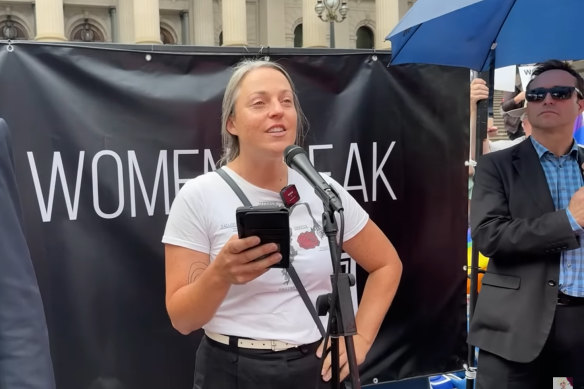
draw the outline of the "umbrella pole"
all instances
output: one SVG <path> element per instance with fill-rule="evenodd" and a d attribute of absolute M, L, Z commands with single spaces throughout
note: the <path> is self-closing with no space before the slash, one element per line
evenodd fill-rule
<path fill-rule="evenodd" d="M 476 133 L 475 142 L 475 155 L 477 160 L 483 152 L 483 141 L 487 136 L 488 107 L 493 95 L 493 75 L 494 69 L 492 66 L 490 70 L 481 72 L 478 77 L 484 79 L 489 87 L 489 99 L 481 100 L 477 103 Z M 478 274 L 479 268 L 478 266 L 479 252 L 473 240 L 471 254 L 470 279 L 470 285 L 468 311 L 469 323 L 472 318 L 478 295 Z M 467 364 L 465 367 L 466 389 L 473 389 L 476 376 L 475 355 L 475 346 L 468 344 L 468 351 Z"/>

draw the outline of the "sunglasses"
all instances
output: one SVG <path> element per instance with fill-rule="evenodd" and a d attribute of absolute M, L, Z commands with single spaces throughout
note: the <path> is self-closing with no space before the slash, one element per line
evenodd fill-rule
<path fill-rule="evenodd" d="M 574 91 L 576 91 L 578 98 L 582 99 L 583 97 L 582 92 L 577 88 L 573 86 L 555 86 L 551 88 L 537 88 L 530 90 L 526 92 L 525 97 L 528 102 L 539 102 L 544 100 L 549 92 L 553 100 L 565 100 L 570 99 Z"/>

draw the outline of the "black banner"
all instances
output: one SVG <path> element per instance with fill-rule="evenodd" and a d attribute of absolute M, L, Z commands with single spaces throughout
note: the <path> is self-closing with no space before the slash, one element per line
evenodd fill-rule
<path fill-rule="evenodd" d="M 179 187 L 188 179 L 213 169 L 220 153 L 220 103 L 232 66 L 245 56 L 260 55 L 239 50 L 126 46 L 79 46 L 0 42 L 0 114 L 12 129 L 14 155 L 27 237 L 46 313 L 57 388 L 64 389 L 95 388 L 191 388 L 196 346 L 201 333 L 185 337 L 172 328 L 164 306 L 164 259 L 161 238 L 170 205 Z M 311 126 L 306 145 L 318 171 L 328 172 L 349 190 L 394 243 L 405 266 L 398 293 L 361 372 L 364 384 L 460 369 L 466 356 L 466 272 L 467 172 L 464 163 L 468 153 L 468 70 L 430 66 L 387 67 L 388 54 L 352 51 L 270 50 L 270 59 L 280 62 L 291 74 Z M 362 286 L 365 274 L 358 271 L 358 285 Z"/>

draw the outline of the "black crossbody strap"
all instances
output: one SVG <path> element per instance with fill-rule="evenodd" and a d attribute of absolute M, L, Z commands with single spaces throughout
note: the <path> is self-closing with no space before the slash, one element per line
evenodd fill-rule
<path fill-rule="evenodd" d="M 227 174 L 223 168 L 219 168 L 215 170 L 215 171 L 223 178 L 236 194 L 242 202 L 244 206 L 250 206 L 252 205 L 241 189 L 228 173 Z"/>
<path fill-rule="evenodd" d="M 307 308 L 309 311 L 323 338 L 325 337 L 325 330 L 313 304 L 312 303 L 294 267 L 290 263 L 290 267 L 286 269 Z M 236 182 L 221 168 L 214 170 L 223 178 L 236 194 L 245 206 L 251 206 L 250 202 Z"/>
<path fill-rule="evenodd" d="M 315 308 L 311 301 L 309 296 L 302 283 L 295 269 L 291 264 L 287 271 L 291 278 L 301 297 L 304 302 L 320 332 L 322 337 L 325 338 L 325 330 L 321 321 L 319 318 Z"/>

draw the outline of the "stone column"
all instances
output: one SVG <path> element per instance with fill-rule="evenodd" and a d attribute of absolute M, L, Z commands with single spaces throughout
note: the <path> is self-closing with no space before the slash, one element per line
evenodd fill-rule
<path fill-rule="evenodd" d="M 201 46 L 214 46 L 215 42 L 214 37 L 214 23 L 213 4 L 212 0 L 193 0 L 194 34 L 194 44 Z"/>
<path fill-rule="evenodd" d="M 266 42 L 269 47 L 286 47 L 285 26 L 285 13 L 284 0 L 267 0 L 262 4 L 265 8 L 265 18 L 260 22 L 266 26 Z"/>
<path fill-rule="evenodd" d="M 223 46 L 247 46 L 247 26 L 246 19 L 247 17 L 245 0 L 222 0 L 222 18 L 223 40 Z"/>
<path fill-rule="evenodd" d="M 117 14 L 118 18 L 118 38 L 120 43 L 129 44 L 135 43 L 134 10 L 134 0 L 118 0 Z"/>
<path fill-rule="evenodd" d="M 115 7 L 110 7 L 108 10 L 110 18 L 111 32 L 111 42 L 119 42 L 119 37 L 117 15 L 117 11 Z"/>
<path fill-rule="evenodd" d="M 36 41 L 65 41 L 67 40 L 64 33 L 64 23 L 63 0 L 37 0 L 35 8 L 36 32 Z"/>
<path fill-rule="evenodd" d="M 400 18 L 400 0 L 375 0 L 376 24 L 376 30 L 374 35 L 375 43 L 375 49 L 381 49 L 386 50 L 391 48 L 391 45 L 389 41 L 385 41 L 385 38 L 397 24 Z"/>
<path fill-rule="evenodd" d="M 303 35 L 303 47 L 323 48 L 324 47 L 329 47 L 329 41 L 327 41 L 327 37 L 330 27 L 329 23 L 326 23 L 319 19 L 315 11 L 316 0 L 303 0 L 302 7 Z"/>
<path fill-rule="evenodd" d="M 189 12 L 185 10 L 184 10 L 180 12 L 181 30 L 181 42 L 179 42 L 183 45 L 190 45 L 190 39 Z"/>
<path fill-rule="evenodd" d="M 139 44 L 161 44 L 160 31 L 159 0 L 139 0 L 134 6 L 135 41 Z"/>

